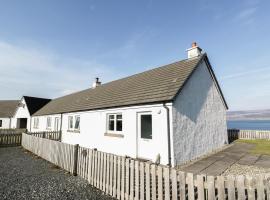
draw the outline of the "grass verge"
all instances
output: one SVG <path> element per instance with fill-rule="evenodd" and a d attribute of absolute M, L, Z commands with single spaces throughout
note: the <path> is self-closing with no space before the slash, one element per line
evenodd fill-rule
<path fill-rule="evenodd" d="M 270 155 L 270 140 L 258 139 L 252 140 L 248 140 L 240 139 L 235 142 L 243 143 L 254 144 L 255 144 L 255 147 L 249 152 L 252 153 L 257 154 Z"/>

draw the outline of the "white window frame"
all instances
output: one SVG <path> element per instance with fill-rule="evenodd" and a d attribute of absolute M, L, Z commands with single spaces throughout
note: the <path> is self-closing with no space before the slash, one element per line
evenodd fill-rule
<path fill-rule="evenodd" d="M 74 122 L 73 116 L 68 116 L 68 130 L 73 130 L 74 128 L 73 124 Z"/>
<path fill-rule="evenodd" d="M 121 113 L 109 113 L 107 114 L 107 118 L 106 129 L 107 133 L 122 134 L 123 132 L 123 114 Z M 121 131 L 117 131 L 117 115 L 121 115 L 122 117 L 122 119 L 118 121 L 122 121 L 122 129 Z M 109 128 L 110 122 L 110 116 L 114 116 L 114 120 L 113 118 L 114 124 L 114 130 L 110 130 Z"/>
<path fill-rule="evenodd" d="M 75 115 L 74 118 L 74 127 L 73 125 L 74 130 L 79 131 L 80 131 L 80 115 Z M 77 119 L 78 117 L 79 119 L 79 124 L 78 128 L 75 127 Z"/>
<path fill-rule="evenodd" d="M 68 132 L 74 132 L 79 133 L 80 131 L 81 122 L 81 118 L 80 115 L 69 115 L 68 118 Z M 79 123 L 79 127 L 77 128 L 75 128 L 76 120 L 78 118 L 80 119 Z M 72 121 L 69 120 L 71 119 Z"/>
<path fill-rule="evenodd" d="M 55 117 L 54 124 L 54 129 L 55 131 L 59 131 L 60 125 L 60 118 L 59 117 Z M 57 124 L 58 127 L 56 127 Z"/>
<path fill-rule="evenodd" d="M 38 129 L 39 125 L 39 118 L 37 117 L 34 118 L 34 123 L 33 127 L 34 129 Z"/>
<path fill-rule="evenodd" d="M 51 117 L 47 117 L 47 121 L 46 126 L 47 129 L 51 129 L 52 127 L 52 118 Z M 49 122 L 50 122 L 50 123 L 49 124 Z"/>

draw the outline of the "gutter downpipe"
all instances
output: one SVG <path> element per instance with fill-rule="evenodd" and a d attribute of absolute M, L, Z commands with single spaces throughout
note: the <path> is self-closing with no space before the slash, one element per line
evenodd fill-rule
<path fill-rule="evenodd" d="M 167 129 L 168 145 L 168 166 L 171 167 L 171 140 L 170 125 L 170 111 L 168 107 L 167 107 L 165 102 L 164 101 L 163 106 L 166 110 L 167 116 Z"/>
<path fill-rule="evenodd" d="M 62 123 L 63 117 L 63 113 L 61 113 L 60 120 L 60 143 L 62 140 Z"/>
<path fill-rule="evenodd" d="M 9 123 L 9 129 L 11 129 L 11 125 L 12 121 L 11 123 L 12 118 L 10 116 L 9 120 L 10 118 Z"/>

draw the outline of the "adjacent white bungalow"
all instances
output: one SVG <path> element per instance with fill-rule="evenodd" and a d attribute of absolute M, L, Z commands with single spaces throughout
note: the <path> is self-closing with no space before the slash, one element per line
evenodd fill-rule
<path fill-rule="evenodd" d="M 19 100 L 1 100 L 0 103 L 0 129 L 10 129 L 11 127 L 12 118 L 14 114 L 18 104 L 19 104 Z"/>
<path fill-rule="evenodd" d="M 174 166 L 198 157 L 221 147 L 228 142 L 227 135 L 226 115 L 227 105 L 208 58 L 194 42 L 192 48 L 188 49 L 188 59 L 170 64 L 134 75 L 129 77 L 103 84 L 97 80 L 91 88 L 52 100 L 33 115 L 31 126 L 32 131 L 62 130 L 62 141 L 66 143 L 79 144 L 86 147 L 95 148 L 101 151 L 159 162 L 162 164 Z"/>
<path fill-rule="evenodd" d="M 31 116 L 37 111 L 45 105 L 51 100 L 49 99 L 39 98 L 37 97 L 23 96 L 19 102 L 17 103 L 15 111 L 11 119 L 11 123 L 10 128 L 18 128 L 27 129 L 31 131 L 31 125 L 30 127 L 31 121 Z"/>

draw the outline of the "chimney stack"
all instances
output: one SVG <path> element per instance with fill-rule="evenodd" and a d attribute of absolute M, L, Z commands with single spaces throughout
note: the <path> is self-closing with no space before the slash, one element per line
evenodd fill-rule
<path fill-rule="evenodd" d="M 188 59 L 200 56 L 202 53 L 202 49 L 198 46 L 196 42 L 193 42 L 191 48 L 190 48 L 186 50 L 188 54 Z"/>
<path fill-rule="evenodd" d="M 92 86 L 92 88 L 95 88 L 101 85 L 101 81 L 100 83 L 98 76 Z"/>

